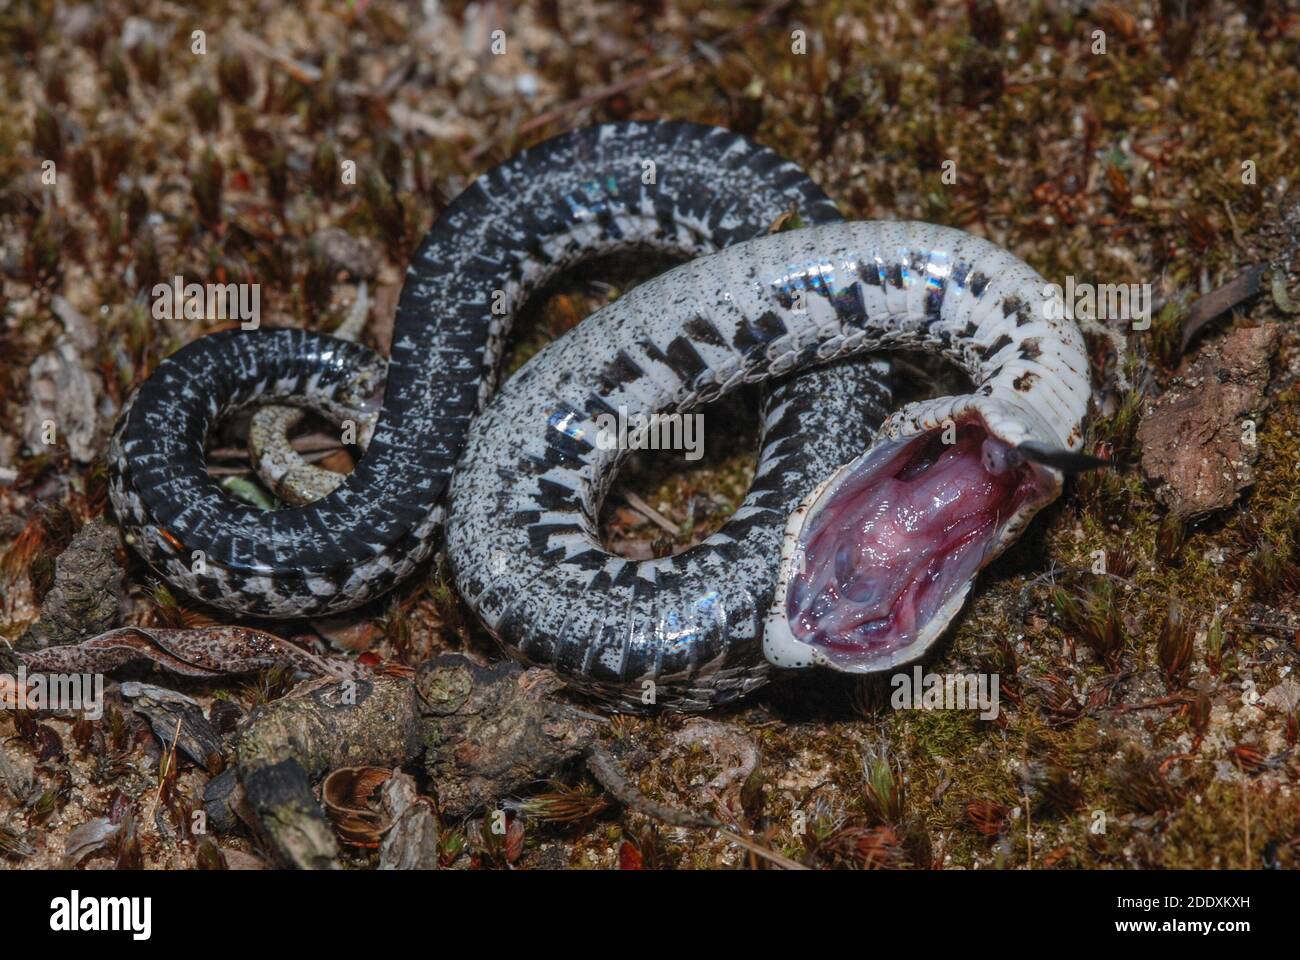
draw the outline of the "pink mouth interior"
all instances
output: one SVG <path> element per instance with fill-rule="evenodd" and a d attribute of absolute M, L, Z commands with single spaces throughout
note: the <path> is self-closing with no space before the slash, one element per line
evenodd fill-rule
<path fill-rule="evenodd" d="M 956 442 L 944 445 L 940 430 L 881 445 L 838 480 L 835 489 L 818 504 L 801 537 L 803 568 L 791 578 L 786 598 L 788 623 L 797 640 L 820 647 L 834 661 L 860 668 L 876 660 L 887 666 L 893 655 L 913 643 L 936 613 L 984 564 L 1003 526 L 1021 506 L 1043 495 L 1042 483 L 1031 467 L 1016 458 L 1010 446 L 990 435 L 978 417 L 957 424 Z"/>

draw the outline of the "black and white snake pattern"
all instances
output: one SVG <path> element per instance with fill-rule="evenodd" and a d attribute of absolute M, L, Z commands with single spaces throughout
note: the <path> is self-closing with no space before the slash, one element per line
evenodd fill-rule
<path fill-rule="evenodd" d="M 411 572 L 435 546 L 447 482 L 471 421 L 493 390 L 508 325 L 531 291 L 574 264 L 616 251 L 650 248 L 684 260 L 760 235 L 793 204 L 808 223 L 839 220 L 835 207 L 800 169 L 771 151 L 727 130 L 684 123 L 623 123 L 581 129 L 528 149 L 474 181 L 438 218 L 417 253 L 404 282 L 388 361 L 357 344 L 298 330 L 231 331 L 197 339 L 166 359 L 132 397 L 115 430 L 110 450 L 112 504 L 130 542 L 172 585 L 231 613 L 280 618 L 313 616 L 347 610 L 382 594 Z M 204 441 L 218 420 L 242 406 L 280 401 L 311 407 L 336 420 L 373 421 L 373 396 L 387 377 L 381 411 L 366 453 L 346 480 L 320 501 L 270 512 L 234 501 L 209 477 L 204 460 Z M 805 474 L 810 482 L 857 450 L 888 408 L 887 364 L 879 363 L 811 372 L 772 393 L 774 409 L 818 407 L 854 429 L 811 445 Z M 769 587 L 775 570 L 775 554 L 764 561 Z M 799 432 L 792 418 L 782 436 Z"/>
<path fill-rule="evenodd" d="M 272 513 L 238 505 L 223 494 L 203 468 L 203 439 L 220 416 L 246 403 L 282 400 L 313 405 L 340 420 L 364 407 L 386 373 L 383 360 L 362 347 L 295 330 L 216 335 L 194 342 L 160 365 L 125 411 L 113 441 L 112 499 L 133 543 L 170 581 L 218 606 L 241 613 L 286 617 L 345 610 L 389 590 L 432 550 L 450 477 L 446 547 L 459 591 L 493 635 L 531 661 L 550 664 L 576 686 L 616 708 L 708 709 L 765 683 L 772 665 L 874 672 L 920 657 L 951 622 L 978 572 L 1062 489 L 1052 454 L 1079 450 L 1091 384 L 1081 335 L 1031 267 L 987 241 L 954 229 L 919 223 L 842 223 L 824 195 L 792 164 L 732 133 L 684 124 L 622 124 L 589 128 L 542 144 L 484 175 L 446 210 L 422 245 L 403 288 L 381 412 L 369 448 L 347 480 L 321 501 Z M 747 384 L 772 384 L 798 373 L 769 394 L 762 411 L 762 448 L 751 492 L 726 525 L 699 545 L 671 557 L 637 562 L 606 551 L 597 535 L 599 509 L 625 450 L 597 441 L 603 418 L 687 411 Z M 492 397 L 504 337 L 525 297 L 553 275 L 593 255 L 639 246 L 695 259 L 632 290 L 538 353 Z M 835 360 L 897 348 L 944 354 L 971 375 L 973 394 L 911 403 L 874 430 L 890 402 L 884 362 Z M 758 237 L 793 201 L 813 227 Z"/>
<path fill-rule="evenodd" d="M 460 592 L 494 634 L 533 661 L 548 663 L 599 697 L 617 702 L 651 689 L 657 702 L 689 709 L 718 703 L 763 683 L 769 662 L 791 668 L 815 664 L 877 671 L 914 658 L 931 644 L 959 609 L 975 570 L 992 559 L 1061 488 L 1060 471 L 1022 458 L 1020 449 L 1079 450 L 1090 389 L 1087 360 L 1079 330 L 1046 303 L 1044 282 L 1030 267 L 986 240 L 946 227 L 917 223 L 867 222 L 831 224 L 760 238 L 690 262 L 636 288 L 543 350 L 510 379 L 473 426 L 462 462 L 451 483 L 447 548 Z M 822 415 L 814 403 L 795 413 L 779 406 L 768 412 L 769 434 L 753 492 L 728 525 L 695 547 L 666 558 L 634 562 L 608 553 L 597 538 L 596 517 L 621 452 L 597 441 L 600 414 L 621 408 L 633 415 L 688 409 L 745 384 L 864 351 L 902 348 L 943 353 L 965 369 L 977 385 L 973 395 L 921 401 L 891 415 L 872 450 L 837 477 L 934 431 L 953 430 L 955 451 L 971 446 L 975 471 L 994 458 L 993 475 L 1013 476 L 1004 511 L 981 525 L 984 540 L 951 591 L 935 597 L 935 609 L 904 646 L 846 664 L 793 634 L 787 589 L 798 571 L 798 535 L 829 480 L 805 499 L 804 444 L 860 426 Z M 777 595 L 766 589 L 775 556 L 784 554 Z M 922 472 L 919 452 L 906 469 Z M 771 429 L 779 425 L 785 438 L 775 443 Z"/>

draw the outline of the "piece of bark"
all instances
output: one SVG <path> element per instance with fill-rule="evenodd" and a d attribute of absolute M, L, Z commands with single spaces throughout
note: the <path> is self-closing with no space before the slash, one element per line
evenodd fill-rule
<path fill-rule="evenodd" d="M 236 750 L 241 769 L 275 763 L 292 757 L 314 779 L 338 767 L 375 765 L 394 767 L 414 756 L 417 745 L 412 681 L 405 678 L 376 677 L 372 679 L 343 680 L 322 678 L 306 682 L 288 696 L 253 709 L 246 727 L 238 736 Z"/>
<path fill-rule="evenodd" d="M 1276 324 L 1232 331 L 1219 342 L 1206 347 L 1158 399 L 1146 409 L 1136 435 L 1142 446 L 1142 467 L 1147 478 L 1155 484 L 1156 497 L 1178 516 L 1187 520 L 1229 506 L 1254 480 L 1252 465 L 1259 454 L 1252 417 L 1264 409 L 1271 357 L 1279 336 Z"/>
<path fill-rule="evenodd" d="M 255 709 L 237 740 L 236 752 L 240 778 L 249 804 L 283 861 L 305 869 L 336 867 L 339 850 L 335 836 L 312 792 L 310 781 L 337 767 L 370 765 L 397 766 L 417 754 L 414 689 L 410 679 L 379 677 L 340 681 L 328 677 L 308 682 L 289 696 Z"/>
<path fill-rule="evenodd" d="M 121 537 L 116 528 L 101 518 L 96 518 L 85 525 L 56 559 L 53 586 L 43 600 L 39 617 L 18 639 L 16 650 L 31 650 L 72 643 L 86 636 L 101 633 L 112 628 L 120 616 L 124 571 L 117 558 Z"/>
<path fill-rule="evenodd" d="M 81 824 L 69 834 L 65 841 L 64 868 L 75 868 L 84 859 L 108 845 L 111 840 L 115 838 L 120 829 L 120 823 L 113 823 L 108 817 L 100 817 Z"/>
<path fill-rule="evenodd" d="M 383 839 L 378 869 L 404 870 L 419 869 L 436 869 L 439 865 L 439 834 L 437 817 L 427 799 L 420 796 L 414 778 L 398 770 L 394 770 L 393 775 L 383 787 L 382 797 L 384 806 L 393 823 Z"/>
<path fill-rule="evenodd" d="M 226 861 L 228 870 L 267 870 L 267 864 L 257 857 L 235 848 L 220 848 Z"/>
<path fill-rule="evenodd" d="M 252 821 L 252 812 L 248 806 L 244 791 L 234 767 L 230 767 L 211 779 L 204 786 L 203 805 L 209 827 L 219 835 L 234 833 L 241 821 L 252 827 L 258 826 Z"/>
<path fill-rule="evenodd" d="M 560 767 L 582 755 L 594 741 L 597 728 L 595 719 L 550 696 L 563 687 L 563 681 L 548 669 L 524 669 L 514 661 L 483 667 L 460 655 L 444 655 L 425 663 L 417 674 L 416 684 L 423 739 L 428 746 L 424 764 L 437 791 L 440 808 L 445 815 L 459 818 L 485 806 L 494 806 L 518 790 L 556 775 Z"/>
<path fill-rule="evenodd" d="M 243 783 L 248 801 L 279 856 L 287 863 L 302 869 L 338 869 L 339 848 L 332 829 L 315 800 L 309 780 L 302 766 L 293 758 L 258 767 L 245 772 Z"/>
<path fill-rule="evenodd" d="M 213 774 L 219 773 L 225 765 L 220 735 L 204 715 L 200 705 L 191 698 L 178 692 L 135 681 L 129 681 L 121 685 L 122 695 L 130 701 L 133 710 L 146 718 L 166 750 L 170 750 L 174 739 L 178 748 L 185 754 Z"/>
<path fill-rule="evenodd" d="M 52 349 L 38 357 L 30 364 L 28 386 L 29 402 L 23 413 L 23 436 L 30 451 L 48 453 L 51 427 L 54 442 L 65 442 L 70 454 L 77 463 L 91 463 L 102 448 L 102 439 L 117 411 L 104 390 L 102 377 L 98 372 L 88 369 L 81 352 L 70 338 L 62 337 Z"/>

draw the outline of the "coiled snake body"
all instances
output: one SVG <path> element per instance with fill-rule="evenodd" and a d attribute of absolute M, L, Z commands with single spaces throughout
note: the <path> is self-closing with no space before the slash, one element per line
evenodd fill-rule
<path fill-rule="evenodd" d="M 384 373 L 384 363 L 364 348 L 297 331 L 218 335 L 197 340 L 163 363 L 132 401 L 114 434 L 112 498 L 137 548 L 175 584 L 226 609 L 269 616 L 300 616 L 350 608 L 388 589 L 429 553 L 442 518 L 441 499 L 468 430 L 470 438 L 451 482 L 447 549 L 459 589 L 493 634 L 614 706 L 703 709 L 734 698 L 765 682 L 770 664 L 876 671 L 923 653 L 954 616 L 975 574 L 1060 490 L 1062 475 L 1037 453 L 1078 450 L 1090 385 L 1079 331 L 1045 307 L 1043 281 L 1022 262 L 980 238 L 929 224 L 841 223 L 827 199 L 793 165 L 731 133 L 679 123 L 592 127 L 548 142 L 489 172 L 456 200 L 426 237 L 402 291 L 382 411 L 369 448 L 347 480 L 323 501 L 270 513 L 235 504 L 205 475 L 202 444 L 209 427 L 229 408 L 265 399 L 310 403 L 340 417 L 362 405 Z M 597 441 L 602 416 L 686 410 L 750 382 L 763 383 L 812 367 L 770 393 L 763 414 L 763 446 L 752 490 L 728 524 L 697 547 L 661 560 L 633 561 L 605 552 L 595 532 L 600 505 L 623 451 Z M 592 254 L 641 245 L 697 259 L 641 285 L 536 354 L 487 406 L 509 318 L 528 294 L 551 275 Z M 823 365 L 840 357 L 898 347 L 942 352 L 972 375 L 975 394 L 913 404 L 892 415 L 874 446 L 869 441 L 890 397 L 880 361 Z M 814 227 L 753 240 L 793 200 Z M 869 451 L 808 493 L 851 456 Z"/>
<path fill-rule="evenodd" d="M 760 234 L 793 203 L 810 223 L 839 219 L 836 208 L 803 172 L 776 154 L 728 131 L 686 123 L 612 124 L 578 130 L 525 151 L 479 178 L 439 217 L 415 256 L 402 291 L 389 361 L 356 344 L 297 330 L 230 332 L 199 338 L 165 360 L 132 398 L 115 431 L 110 452 L 112 502 L 131 543 L 164 577 L 188 593 L 233 613 L 272 617 L 312 616 L 349 609 L 385 592 L 418 564 L 435 545 L 445 487 L 471 419 L 492 391 L 507 325 L 530 291 L 573 264 L 614 251 L 650 247 L 684 260 Z M 268 512 L 234 501 L 207 475 L 202 446 L 211 427 L 234 408 L 277 400 L 309 406 L 341 421 L 362 412 L 386 374 L 387 384 L 375 434 L 353 473 L 329 497 L 303 506 Z M 819 444 L 825 452 L 809 461 L 809 478 L 849 456 L 888 407 L 889 393 L 877 366 L 810 372 L 798 394 L 778 390 L 775 397 L 837 409 L 847 422 L 866 421 L 861 432 Z"/>
<path fill-rule="evenodd" d="M 721 701 L 761 682 L 766 666 L 756 654 L 762 637 L 769 662 L 792 668 L 816 663 L 856 672 L 884 670 L 922 654 L 954 616 L 978 571 L 1061 489 L 1062 473 L 1036 459 L 1079 449 L 1090 387 L 1082 337 L 1045 296 L 1043 281 L 1027 265 L 983 239 L 930 224 L 870 222 L 832 224 L 756 239 L 682 266 L 632 290 L 534 357 L 502 390 L 475 424 L 451 489 L 447 548 L 462 594 L 493 632 L 534 660 L 550 663 L 607 698 L 654 680 L 654 694 L 679 706 Z M 598 442 L 600 413 L 621 408 L 639 414 L 690 408 L 739 386 L 838 357 L 888 347 L 944 353 L 967 371 L 977 386 L 973 395 L 922 401 L 892 414 L 873 448 L 810 494 L 781 473 L 803 457 L 796 441 L 766 452 L 756 485 L 764 496 L 747 501 L 733 520 L 752 537 L 744 547 L 729 527 L 677 556 L 637 562 L 610 555 L 599 545 L 593 520 L 620 452 Z M 763 589 L 765 565 L 777 553 L 784 554 L 776 597 Z M 850 426 L 812 416 L 803 421 L 800 439 Z M 789 516 L 784 547 L 776 544 Z"/>

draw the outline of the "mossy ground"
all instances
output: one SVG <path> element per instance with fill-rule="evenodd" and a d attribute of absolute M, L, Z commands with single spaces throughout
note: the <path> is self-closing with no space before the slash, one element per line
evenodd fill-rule
<path fill-rule="evenodd" d="M 0 490 L 0 542 L 10 554 L 0 632 L 14 637 L 48 584 L 50 562 L 82 521 L 104 509 L 102 464 L 73 462 L 65 445 L 34 454 L 18 436 L 29 396 L 28 369 L 60 336 L 52 298 L 64 296 L 99 333 L 84 360 L 116 407 L 165 355 L 214 324 L 153 321 L 147 293 L 158 279 L 259 281 L 266 323 L 332 329 L 353 299 L 352 279 L 314 262 L 307 240 L 337 225 L 383 252 L 371 289 L 378 305 L 366 338 L 382 347 L 407 258 L 445 199 L 517 147 L 587 121 L 668 117 L 729 125 L 793 157 L 854 217 L 923 219 L 973 229 L 1016 252 L 1049 278 L 1152 283 L 1159 312 L 1153 331 L 1128 336 L 1140 389 L 1158 392 L 1178 364 L 1175 331 L 1189 303 L 1250 264 L 1274 259 L 1295 302 L 1293 185 L 1300 181 L 1300 15 L 1273 4 L 1080 5 L 1069 3 L 794 3 L 722 42 L 759 9 L 722 10 L 699 0 L 594 3 L 450 8 L 421 23 L 410 5 L 306 3 L 260 17 L 241 4 L 18 5 L 0 15 L 5 45 L 0 141 L 4 324 L 0 336 L 0 462 L 18 475 Z M 893 711 L 885 685 L 818 676 L 790 678 L 716 718 L 746 731 L 763 752 L 757 772 L 713 806 L 770 848 L 815 865 L 1082 867 L 1291 865 L 1300 847 L 1294 684 L 1300 611 L 1294 587 L 1300 499 L 1300 359 L 1293 319 L 1267 295 L 1211 328 L 1191 350 L 1232 324 L 1285 323 L 1258 443 L 1257 482 L 1237 506 L 1188 527 L 1169 521 L 1136 468 L 1135 403 L 1116 391 L 1104 339 L 1092 339 L 1105 415 L 1092 420 L 1093 440 L 1111 444 L 1126 469 L 1080 479 L 985 576 L 928 670 L 999 673 L 1003 708 L 995 721 L 956 711 Z M 667 457 L 645 458 L 613 495 L 605 524 L 611 546 L 635 556 L 677 549 L 715 528 L 743 496 L 754 462 L 744 436 L 689 469 Z M 714 866 L 764 862 L 709 832 L 657 829 L 637 815 L 606 810 L 569 826 L 530 820 L 522 864 Z M 362 614 L 382 629 L 373 653 L 411 663 L 448 646 L 496 656 L 437 570 Z M 57 852 L 59 834 L 104 810 L 113 788 L 143 796 L 156 788 L 156 752 L 136 751 L 128 774 L 69 772 L 38 771 L 46 786 L 25 809 L 6 794 L 4 821 L 43 851 Z M 641 787 L 653 798 L 699 806 L 717 761 L 667 744 L 683 718 L 615 719 L 609 734 L 631 750 Z M 643 274 L 613 271 L 552 289 L 519 334 L 512 366 Z M 191 622 L 204 614 L 150 587 L 149 573 L 133 560 L 134 618 Z M 689 64 L 580 108 L 565 107 L 583 94 L 689 55 Z M 193 851 L 146 842 L 144 863 L 192 863 Z M 236 35 L 241 28 L 297 63 L 274 62 Z M 244 702 L 282 691 L 271 681 L 233 689 Z M 357 161 L 356 186 L 337 183 L 340 160 Z M 651 521 L 622 495 L 629 490 L 664 519 Z M 57 161 L 58 185 L 40 183 L 44 159 Z M 206 29 L 207 55 L 193 55 L 191 30 Z M 175 787 L 196 799 L 200 779 L 191 771 Z M 487 53 L 494 28 L 505 30 L 506 53 Z M 554 121 L 519 132 L 520 125 L 550 109 Z M 710 417 L 748 419 L 735 404 Z"/>

